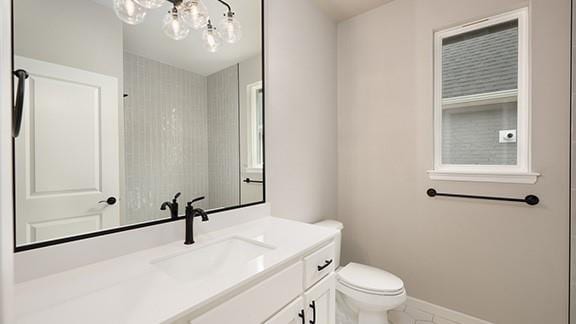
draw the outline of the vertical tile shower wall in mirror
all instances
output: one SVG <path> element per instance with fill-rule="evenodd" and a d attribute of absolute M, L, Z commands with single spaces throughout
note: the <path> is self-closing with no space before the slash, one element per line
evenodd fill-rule
<path fill-rule="evenodd" d="M 186 202 L 205 196 L 196 206 L 211 211 L 264 202 L 264 157 L 262 23 L 262 1 L 257 0 L 18 0 L 14 2 L 14 70 L 22 69 L 27 72 L 20 134 L 14 139 L 15 159 L 15 217 L 17 250 L 90 235 L 84 234 L 174 219 L 183 213 Z"/>

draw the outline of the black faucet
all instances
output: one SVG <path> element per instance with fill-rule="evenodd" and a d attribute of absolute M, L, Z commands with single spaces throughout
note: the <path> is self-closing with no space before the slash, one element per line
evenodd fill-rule
<path fill-rule="evenodd" d="M 167 202 L 162 203 L 160 210 L 166 210 L 167 206 L 170 210 L 172 220 L 178 218 L 178 204 L 177 200 L 181 194 L 179 191 L 174 197 L 171 202 L 165 201 Z"/>
<path fill-rule="evenodd" d="M 195 208 L 191 205 L 196 202 L 204 199 L 206 197 L 199 197 L 187 203 L 185 210 L 185 215 L 186 229 L 185 240 L 184 244 L 189 245 L 194 244 L 193 231 L 194 217 L 201 217 L 203 222 L 205 222 L 209 220 L 207 213 L 203 210 L 199 208 Z"/>

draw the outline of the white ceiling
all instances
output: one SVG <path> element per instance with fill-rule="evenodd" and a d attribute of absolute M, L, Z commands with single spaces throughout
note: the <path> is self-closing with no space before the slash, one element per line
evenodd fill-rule
<path fill-rule="evenodd" d="M 163 18 L 172 6 L 167 2 L 162 8 L 148 10 L 144 22 L 138 25 L 130 25 L 124 24 L 124 47 L 125 51 L 206 76 L 214 73 L 232 65 L 257 55 L 261 52 L 261 0 L 228 0 L 242 27 L 242 38 L 238 44 L 223 44 L 216 53 L 210 53 L 202 46 L 201 31 L 192 30 L 186 39 L 178 41 L 173 40 L 164 35 L 161 28 Z M 227 9 L 216 0 L 204 0 L 216 26 Z M 92 0 L 107 6 L 112 10 L 113 0 Z"/>
<path fill-rule="evenodd" d="M 337 21 L 342 21 L 348 19 L 357 15 L 375 8 L 394 0 L 314 0 L 320 8 L 324 11 L 330 16 Z"/>

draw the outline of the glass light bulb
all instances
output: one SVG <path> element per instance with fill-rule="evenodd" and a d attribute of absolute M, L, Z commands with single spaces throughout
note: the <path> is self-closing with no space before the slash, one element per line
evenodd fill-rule
<path fill-rule="evenodd" d="M 114 10 L 117 16 L 125 23 L 133 25 L 141 23 L 146 15 L 146 12 L 144 8 L 136 3 L 134 0 L 114 0 Z"/>
<path fill-rule="evenodd" d="M 236 43 L 241 39 L 242 35 L 241 26 L 238 20 L 234 16 L 234 12 L 228 12 L 222 20 L 219 26 L 219 30 L 221 34 L 224 41 L 228 43 Z"/>
<path fill-rule="evenodd" d="M 163 30 L 166 35 L 171 38 L 175 40 L 179 40 L 183 39 L 187 37 L 190 31 L 189 27 L 187 26 L 176 8 L 174 6 L 173 10 L 166 15 L 163 22 Z"/>
<path fill-rule="evenodd" d="M 206 26 L 208 21 L 208 11 L 204 3 L 200 0 L 185 0 L 180 6 L 180 11 L 181 9 L 183 19 L 191 28 L 196 29 L 200 29 Z"/>
<path fill-rule="evenodd" d="M 167 1 L 165 0 L 134 0 L 136 3 L 145 8 L 150 9 L 155 9 L 160 7 Z"/>
<path fill-rule="evenodd" d="M 203 31 L 203 35 L 202 35 L 204 43 L 204 45 L 208 51 L 213 53 L 217 51 L 220 46 L 222 42 L 221 37 L 217 30 L 209 23 L 208 24 L 207 28 Z"/>

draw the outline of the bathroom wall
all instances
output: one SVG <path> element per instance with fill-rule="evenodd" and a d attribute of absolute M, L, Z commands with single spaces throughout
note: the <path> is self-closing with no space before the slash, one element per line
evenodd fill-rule
<path fill-rule="evenodd" d="M 266 152 L 269 162 L 267 166 L 269 190 L 267 197 L 272 203 L 272 212 L 274 216 L 309 222 L 336 216 L 336 136 L 336 24 L 317 8 L 311 0 L 268 0 L 265 7 L 268 14 L 266 36 L 267 41 L 266 72 Z"/>
<path fill-rule="evenodd" d="M 343 242 L 344 263 L 353 260 L 384 268 L 402 277 L 411 296 L 495 323 L 517 324 L 568 323 L 569 171 L 569 101 L 570 0 L 533 0 L 528 2 L 516 0 L 399 0 L 341 23 L 338 33 L 338 217 L 345 224 Z M 534 185 L 503 184 L 431 181 L 426 171 L 433 168 L 433 32 L 438 30 L 523 6 L 530 5 L 532 29 L 532 142 L 534 171 L 543 174 Z M 542 203 L 535 207 L 511 203 L 429 198 L 424 193 L 430 186 L 446 192 L 518 197 L 533 193 L 540 196 Z"/>
<path fill-rule="evenodd" d="M 208 151 L 209 173 L 209 195 L 212 208 L 235 206 L 240 204 L 240 173 L 239 128 L 238 65 L 234 65 L 211 75 L 207 77 L 208 91 Z"/>
<path fill-rule="evenodd" d="M 162 218 L 169 216 L 169 211 L 160 211 L 161 202 L 168 201 L 178 192 L 188 199 L 208 194 L 208 125 L 207 102 L 207 82 L 206 77 L 133 54 L 124 53 L 125 94 L 129 95 L 124 100 L 125 175 L 126 191 L 122 216 L 123 224 L 130 224 Z M 199 202 L 203 208 L 210 206 L 209 200 Z"/>
<path fill-rule="evenodd" d="M 14 22 L 14 54 L 43 61 L 67 66 L 116 77 L 121 85 L 123 56 L 122 23 L 109 8 L 91 1 L 63 0 L 18 0 L 13 2 L 17 19 Z M 70 44 L 77 44 L 72 48 Z"/>

